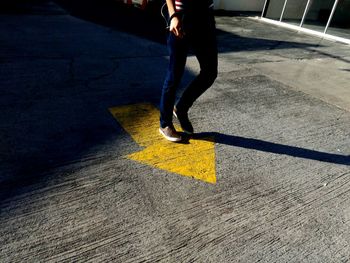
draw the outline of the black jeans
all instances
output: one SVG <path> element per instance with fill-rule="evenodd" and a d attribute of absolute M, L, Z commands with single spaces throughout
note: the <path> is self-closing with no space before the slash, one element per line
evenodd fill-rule
<path fill-rule="evenodd" d="M 190 84 L 184 91 L 176 105 L 179 112 L 187 112 L 197 98 L 207 90 L 213 83 L 217 76 L 218 59 L 218 55 L 216 39 L 214 15 L 212 15 L 203 21 L 194 18 L 190 20 L 184 21 L 185 35 L 182 39 L 177 37 L 172 33 L 169 33 L 167 44 L 169 52 L 169 64 L 161 95 L 160 108 L 160 126 L 163 128 L 172 124 L 172 111 L 175 103 L 176 91 L 181 81 L 184 71 L 189 48 L 191 47 L 200 65 L 200 73 Z"/>

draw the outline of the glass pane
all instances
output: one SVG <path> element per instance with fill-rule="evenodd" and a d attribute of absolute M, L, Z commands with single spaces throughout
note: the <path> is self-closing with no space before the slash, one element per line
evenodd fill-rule
<path fill-rule="evenodd" d="M 313 0 L 311 4 L 308 12 L 306 16 L 305 21 L 303 27 L 321 32 L 325 31 L 324 30 L 326 25 L 333 7 L 335 0 Z"/>
<path fill-rule="evenodd" d="M 308 0 L 288 0 L 283 17 L 282 21 L 285 22 L 295 25 L 300 25 L 302 19 Z"/>
<path fill-rule="evenodd" d="M 265 17 L 268 18 L 276 20 L 280 20 L 281 15 L 285 0 L 269 0 L 267 4 L 267 11 Z"/>
<path fill-rule="evenodd" d="M 334 35 L 336 36 L 350 39 L 350 0 L 340 0 L 338 3 L 337 7 L 331 22 L 330 26 L 327 31 L 328 34 Z"/>

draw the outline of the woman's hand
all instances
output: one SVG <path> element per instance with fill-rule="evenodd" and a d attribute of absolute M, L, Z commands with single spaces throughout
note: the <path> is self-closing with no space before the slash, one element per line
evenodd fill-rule
<path fill-rule="evenodd" d="M 172 31 L 175 35 L 176 36 L 180 38 L 183 38 L 184 34 L 182 27 L 182 24 L 180 19 L 176 16 L 172 18 L 170 23 L 170 27 L 169 29 L 171 33 Z"/>

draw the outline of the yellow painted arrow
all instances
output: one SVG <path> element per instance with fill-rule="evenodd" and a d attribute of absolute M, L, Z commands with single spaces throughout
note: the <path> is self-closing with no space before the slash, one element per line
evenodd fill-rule
<path fill-rule="evenodd" d="M 110 108 L 109 110 L 114 117 L 138 144 L 146 149 L 129 155 L 128 154 L 127 158 L 153 167 L 181 175 L 192 177 L 210 183 L 216 183 L 215 164 L 215 156 L 214 141 L 198 140 L 190 140 L 189 144 L 185 144 L 173 143 L 166 140 L 159 134 L 159 111 L 151 104 L 137 104 Z"/>

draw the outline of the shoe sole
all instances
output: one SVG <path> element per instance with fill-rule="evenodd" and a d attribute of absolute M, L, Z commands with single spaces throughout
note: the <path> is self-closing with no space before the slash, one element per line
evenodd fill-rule
<path fill-rule="evenodd" d="M 183 128 L 183 132 L 187 134 L 188 135 L 193 135 L 194 133 L 195 132 L 190 132 L 184 129 Z M 179 120 L 177 115 L 175 111 L 173 109 L 173 116 L 177 119 Z"/>
<path fill-rule="evenodd" d="M 182 141 L 182 138 L 176 138 L 170 137 L 165 134 L 164 133 L 160 128 L 159 130 L 160 134 L 164 136 L 163 137 L 169 141 L 174 142 L 178 142 Z"/>

